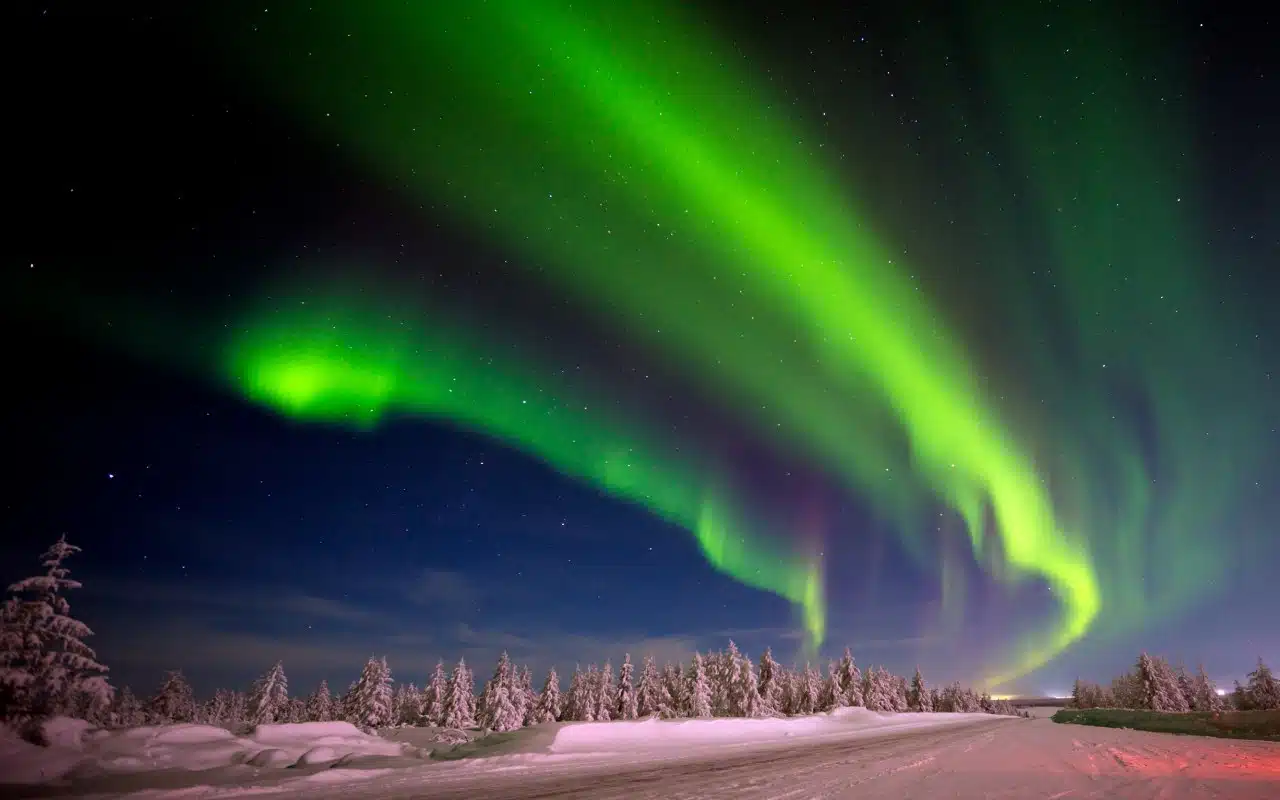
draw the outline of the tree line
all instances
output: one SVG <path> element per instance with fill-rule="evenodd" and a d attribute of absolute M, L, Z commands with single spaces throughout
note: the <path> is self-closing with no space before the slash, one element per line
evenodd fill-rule
<path fill-rule="evenodd" d="M 1139 656 L 1133 668 L 1118 676 L 1107 686 L 1076 679 L 1069 705 L 1075 708 L 1118 708 L 1176 713 L 1266 710 L 1280 710 L 1280 687 L 1268 665 L 1259 657 L 1255 670 L 1249 673 L 1245 685 L 1236 680 L 1232 692 L 1220 692 L 1201 665 L 1195 674 L 1191 674 L 1182 666 L 1172 666 L 1166 659 L 1143 652 Z"/>

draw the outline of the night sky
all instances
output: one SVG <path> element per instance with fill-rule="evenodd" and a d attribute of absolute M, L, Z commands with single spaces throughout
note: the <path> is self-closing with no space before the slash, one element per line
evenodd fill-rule
<path fill-rule="evenodd" d="M 150 692 L 166 669 L 182 668 L 200 693 L 246 684 L 281 658 L 295 690 L 353 679 L 368 655 L 386 655 L 396 678 L 423 681 L 438 658 L 466 657 L 483 675 L 501 650 L 539 670 L 651 653 L 663 662 L 735 641 L 749 653 L 820 661 L 850 645 L 859 662 L 1026 693 L 1063 692 L 1076 675 L 1106 681 L 1145 648 L 1231 681 L 1261 657 L 1280 663 L 1274 580 L 1280 556 L 1280 294 L 1280 21 L 1243 3 L 1053 4 L 619 3 L 581 9 L 553 0 L 484 3 L 272 3 L 23 5 L 13 34 L 22 59 L 5 104 L 10 134 L 3 327 L 9 354 L 3 580 L 23 578 L 60 533 L 85 550 L 70 566 L 86 587 L 70 599 L 117 683 Z"/>

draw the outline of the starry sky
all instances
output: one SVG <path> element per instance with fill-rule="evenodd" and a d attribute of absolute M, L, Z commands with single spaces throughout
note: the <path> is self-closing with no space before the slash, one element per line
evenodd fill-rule
<path fill-rule="evenodd" d="M 19 142 L 11 151 L 12 226 L 3 246 L 10 399 L 3 578 L 17 580 L 61 532 L 85 551 L 71 567 L 86 587 L 72 600 L 118 683 L 148 691 L 165 669 L 182 668 L 200 692 L 246 683 L 281 658 L 295 688 L 353 679 L 367 656 L 386 654 L 397 678 L 421 681 L 440 657 L 488 664 L 503 649 L 538 669 L 647 653 L 669 660 L 726 644 L 820 662 L 849 644 L 860 662 L 1022 693 L 1060 693 L 1076 675 L 1106 680 L 1146 647 L 1230 681 L 1261 657 L 1280 662 L 1280 634 L 1267 581 L 1280 554 L 1280 415 L 1276 265 L 1280 263 L 1280 69 L 1272 46 L 1280 22 L 1243 4 L 1143 3 L 1112 9 L 974 2 L 917 4 L 625 3 L 582 9 L 557 0 L 495 0 L 485 5 L 372 3 L 146 4 L 109 12 L 78 3 L 47 3 L 19 12 L 29 69 L 8 102 Z"/>

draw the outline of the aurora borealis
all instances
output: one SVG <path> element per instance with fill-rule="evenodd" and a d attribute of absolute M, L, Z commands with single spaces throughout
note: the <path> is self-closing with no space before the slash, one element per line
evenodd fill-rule
<path fill-rule="evenodd" d="M 165 381 L 211 393 L 281 436 L 335 437 L 363 449 L 420 436 L 504 455 L 508 478 L 483 486 L 501 521 L 475 523 L 493 552 L 559 553 L 501 507 L 528 482 L 598 493 L 617 520 L 594 526 L 600 543 L 649 517 L 645 547 L 687 548 L 679 567 L 644 568 L 637 555 L 600 555 L 601 564 L 634 563 L 624 582 L 662 586 L 669 570 L 706 586 L 742 585 L 762 610 L 724 614 L 719 627 L 784 627 L 804 634 L 798 657 L 894 637 L 919 643 L 892 658 L 958 665 L 956 678 L 1008 690 L 1124 649 L 1150 630 L 1239 603 L 1256 566 L 1275 556 L 1275 347 L 1266 307 L 1268 186 L 1259 178 L 1234 201 L 1220 165 L 1233 158 L 1214 137 L 1265 142 L 1262 133 L 1227 133 L 1196 59 L 1200 22 L 1155 6 L 1135 15 L 1101 7 L 1021 8 L 980 0 L 907 14 L 891 7 L 801 15 L 753 4 L 494 0 L 485 3 L 225 4 L 177 16 L 169 35 L 207 75 L 209 111 L 164 117 L 139 142 L 119 146 L 140 164 L 188 137 L 181 159 L 205 177 L 163 186 L 177 208 L 221 186 L 203 213 L 176 211 L 172 240 L 146 234 L 147 214 L 113 229 L 148 253 L 149 266 L 119 283 L 90 268 L 92 248 L 74 269 L 21 276 L 37 319 Z M 898 637 L 869 632 L 865 618 L 897 604 L 911 608 Z M 406 506 L 403 526 L 422 547 L 444 535 Z M 507 580 L 545 592 L 574 582 L 529 570 Z M 435 446 L 402 455 L 435 475 Z M 701 587 L 680 604 L 718 606 L 715 590 Z M 348 457 L 325 448 L 308 458 L 338 470 Z M 1238 241 L 1222 231 L 1228 219 L 1263 238 Z M 488 569 L 471 553 L 457 569 Z"/>

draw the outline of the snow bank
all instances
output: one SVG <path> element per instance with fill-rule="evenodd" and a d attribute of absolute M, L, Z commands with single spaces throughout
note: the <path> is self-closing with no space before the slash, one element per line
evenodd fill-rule
<path fill-rule="evenodd" d="M 805 738 L 848 735 L 864 732 L 942 726 L 992 717 L 985 714 L 925 713 L 898 714 L 873 712 L 863 708 L 842 708 L 829 713 L 801 717 L 756 719 L 726 718 L 682 720 L 648 720 L 637 722 L 569 723 L 561 727 L 549 749 L 554 754 L 594 754 L 678 751 L 709 746 L 747 745 L 786 741 L 799 737 Z"/>
<path fill-rule="evenodd" d="M 0 742 L 0 783 L 43 783 L 61 778 L 171 770 L 199 771 L 235 765 L 263 768 L 321 765 L 341 762 L 345 767 L 355 759 L 375 757 L 418 756 L 420 752 L 408 745 L 366 734 L 346 722 L 259 725 L 246 737 L 238 737 L 220 727 L 184 724 L 144 727 L 113 731 L 92 730 L 87 724 L 55 721 L 46 724 L 44 732 L 49 747 L 38 747 L 14 738 Z"/>

